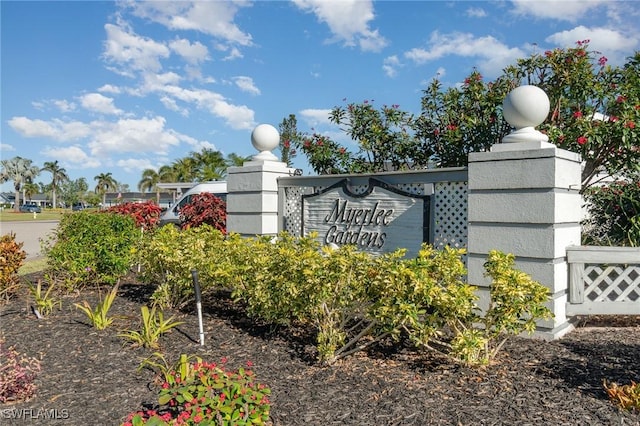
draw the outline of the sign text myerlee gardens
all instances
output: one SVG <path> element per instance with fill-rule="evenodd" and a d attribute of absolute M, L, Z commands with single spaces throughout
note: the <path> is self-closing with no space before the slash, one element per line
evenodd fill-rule
<path fill-rule="evenodd" d="M 422 242 L 429 239 L 428 225 L 429 209 L 429 197 L 414 195 L 396 189 L 372 178 L 366 192 L 362 194 L 354 194 L 344 180 L 316 194 L 303 196 L 303 234 L 316 231 L 321 244 L 354 245 L 363 250 L 380 253 L 392 251 L 400 247 L 407 248 L 410 253 L 416 254 Z"/>

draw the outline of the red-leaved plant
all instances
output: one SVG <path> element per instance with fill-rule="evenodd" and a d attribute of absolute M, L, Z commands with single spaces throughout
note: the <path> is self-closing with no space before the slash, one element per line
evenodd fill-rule
<path fill-rule="evenodd" d="M 190 203 L 184 205 L 180 211 L 181 227 L 185 229 L 198 226 L 207 223 L 223 233 L 226 233 L 226 204 L 224 200 L 210 193 L 202 193 L 193 196 Z"/>
<path fill-rule="evenodd" d="M 107 212 L 131 216 L 134 220 L 138 228 L 142 227 L 147 230 L 155 227 L 158 225 L 161 213 L 162 212 L 160 207 L 152 201 L 148 201 L 141 203 L 137 203 L 129 202 L 116 205 L 109 208 L 103 211 Z"/>
<path fill-rule="evenodd" d="M 40 364 L 37 359 L 24 356 L 19 354 L 12 346 L 6 349 L 4 340 L 0 340 L 0 403 L 11 402 L 17 402 L 26 400 L 33 396 L 36 390 L 36 386 L 34 382 L 36 376 L 40 370 Z"/>

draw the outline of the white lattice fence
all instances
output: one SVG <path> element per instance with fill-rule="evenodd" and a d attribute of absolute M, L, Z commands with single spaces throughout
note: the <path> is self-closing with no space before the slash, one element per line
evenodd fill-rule
<path fill-rule="evenodd" d="M 583 246 L 567 248 L 567 254 L 570 270 L 569 302 L 567 306 L 567 315 L 592 314 L 617 314 L 640 315 L 640 248 L 614 247 L 599 247 Z"/>

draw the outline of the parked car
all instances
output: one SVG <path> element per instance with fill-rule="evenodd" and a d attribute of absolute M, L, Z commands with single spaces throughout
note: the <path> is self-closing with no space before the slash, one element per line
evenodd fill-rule
<path fill-rule="evenodd" d="M 72 207 L 72 211 L 81 211 L 85 209 L 86 207 L 82 204 L 74 204 Z"/>
<path fill-rule="evenodd" d="M 35 204 L 24 204 L 20 206 L 20 212 L 31 213 L 41 213 L 41 207 Z"/>

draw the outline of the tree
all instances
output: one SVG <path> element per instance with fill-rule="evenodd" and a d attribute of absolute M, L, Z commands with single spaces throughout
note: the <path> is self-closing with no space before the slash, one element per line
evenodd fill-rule
<path fill-rule="evenodd" d="M 252 157 L 253 156 L 241 156 L 235 153 L 230 153 L 225 160 L 225 162 L 227 167 L 241 167 L 243 166 L 245 162 L 251 161 Z"/>
<path fill-rule="evenodd" d="M 152 192 L 152 191 L 156 193 L 156 201 L 158 205 L 160 202 L 160 189 L 158 185 L 160 182 L 160 174 L 153 169 L 145 169 L 142 174 L 142 178 L 138 184 L 138 189 L 142 192 Z"/>
<path fill-rule="evenodd" d="M 22 187 L 23 195 L 23 200 L 27 199 L 31 200 L 33 195 L 37 194 L 39 191 L 39 186 L 31 181 L 24 183 Z"/>
<path fill-rule="evenodd" d="M 52 204 L 53 208 L 57 208 L 57 200 L 56 198 L 57 192 L 60 188 L 60 185 L 69 180 L 66 170 L 60 166 L 58 160 L 51 162 L 45 162 L 44 167 L 40 170 L 50 172 L 52 176 L 51 186 L 52 198 Z"/>
<path fill-rule="evenodd" d="M 82 177 L 75 180 L 68 180 L 63 183 L 60 188 L 60 197 L 64 202 L 66 206 L 71 206 L 80 202 L 86 202 L 87 194 L 89 187 L 86 178 Z"/>
<path fill-rule="evenodd" d="M 26 159 L 18 156 L 11 159 L 1 161 L 0 178 L 0 184 L 9 181 L 13 181 L 15 194 L 14 210 L 19 212 L 20 204 L 20 191 L 23 184 L 36 177 L 40 173 L 40 169 L 36 166 L 32 166 L 32 160 Z"/>
<path fill-rule="evenodd" d="M 185 157 L 174 161 L 171 165 L 177 182 L 193 182 L 196 177 L 196 165 L 194 160 L 190 157 Z"/>
<path fill-rule="evenodd" d="M 279 144 L 281 155 L 281 161 L 285 163 L 290 167 L 292 165 L 291 161 L 296 156 L 297 152 L 295 148 L 302 139 L 303 135 L 297 130 L 297 120 L 295 114 L 290 114 L 288 117 L 283 119 L 279 126 L 280 139 Z"/>
<path fill-rule="evenodd" d="M 316 135 L 301 142 L 300 147 L 317 173 L 366 172 L 435 166 L 440 167 L 466 166 L 469 152 L 486 151 L 512 130 L 502 115 L 502 101 L 512 89 L 523 84 L 534 84 L 543 89 L 550 98 L 551 110 L 549 117 L 539 128 L 557 146 L 580 154 L 585 164 L 582 177 L 583 190 L 595 183 L 603 171 L 610 175 L 632 175 L 640 171 L 640 52 L 636 52 L 622 67 L 608 67 L 606 58 L 588 48 L 588 39 L 571 48 L 557 49 L 521 59 L 504 70 L 503 75 L 487 83 L 476 69 L 460 85 L 445 89 L 437 78 L 422 93 L 420 114 L 415 117 L 394 105 L 377 109 L 369 102 L 333 108 L 329 118 L 358 143 L 359 152 L 352 153 L 329 139 Z"/>
<path fill-rule="evenodd" d="M 94 180 L 98 182 L 95 188 L 95 193 L 102 195 L 102 205 L 104 206 L 106 203 L 106 192 L 111 191 L 115 191 L 117 188 L 117 181 L 112 177 L 112 173 L 111 172 L 107 173 L 102 173 L 94 177 Z"/>

